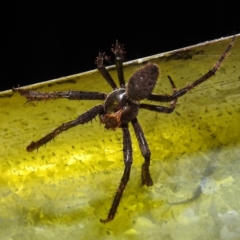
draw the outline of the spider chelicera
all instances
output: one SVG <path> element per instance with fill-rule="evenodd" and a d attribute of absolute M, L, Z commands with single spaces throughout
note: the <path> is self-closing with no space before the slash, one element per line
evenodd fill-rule
<path fill-rule="evenodd" d="M 141 178 L 141 186 L 145 185 L 149 186 L 153 185 L 149 170 L 151 153 L 143 131 L 137 119 L 139 109 L 144 109 L 157 112 L 168 113 L 172 113 L 175 107 L 178 98 L 208 79 L 213 76 L 218 69 L 220 65 L 233 45 L 235 37 L 233 37 L 230 43 L 218 61 L 212 69 L 191 84 L 177 91 L 172 79 L 168 76 L 168 78 L 173 89 L 173 95 L 161 95 L 152 93 L 159 75 L 159 70 L 157 65 L 152 63 L 148 63 L 134 73 L 126 85 L 125 82 L 123 68 L 123 63 L 125 51 L 123 45 L 117 41 L 111 50 L 114 54 L 120 87 L 117 86 L 104 65 L 104 61 L 110 60 L 105 54 L 100 52 L 96 60 L 97 67 L 100 72 L 112 89 L 111 93 L 74 91 L 56 92 L 49 92 L 51 93 L 33 91 L 19 88 L 13 88 L 13 91 L 16 91 L 27 98 L 27 102 L 61 98 L 66 98 L 70 100 L 105 100 L 102 104 L 95 106 L 79 116 L 74 120 L 64 123 L 48 134 L 36 142 L 32 141 L 26 150 L 30 152 L 40 147 L 53 139 L 60 133 L 78 125 L 86 123 L 90 121 L 98 115 L 100 116 L 100 120 L 105 126 L 105 128 L 115 130 L 119 127 L 122 131 L 123 137 L 123 156 L 125 167 L 123 175 L 106 219 L 101 219 L 102 224 L 113 220 L 116 213 L 125 188 L 129 180 L 132 162 L 133 162 L 132 153 L 132 146 L 130 133 L 128 128 L 129 122 L 133 127 L 144 161 L 142 165 Z M 142 99 L 146 99 L 157 102 L 170 102 L 170 107 L 150 104 L 140 103 Z"/>

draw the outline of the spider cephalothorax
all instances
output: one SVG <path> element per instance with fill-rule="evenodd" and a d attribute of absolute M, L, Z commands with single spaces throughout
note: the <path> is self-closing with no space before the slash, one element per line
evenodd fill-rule
<path fill-rule="evenodd" d="M 191 84 L 177 91 L 172 79 L 168 76 L 168 78 L 173 89 L 173 95 L 161 95 L 152 93 L 159 75 L 159 71 L 158 66 L 152 63 L 148 63 L 134 73 L 126 85 L 125 82 L 123 69 L 124 51 L 123 45 L 117 41 L 112 50 L 114 54 L 120 87 L 118 87 L 105 67 L 103 62 L 109 59 L 104 53 L 100 53 L 96 60 L 97 68 L 108 83 L 112 88 L 112 92 L 108 93 L 75 91 L 55 92 L 48 93 L 38 92 L 14 87 L 13 91 L 17 91 L 23 96 L 27 97 L 27 102 L 44 100 L 49 99 L 66 98 L 70 100 L 104 100 L 104 102 L 90 109 L 79 116 L 74 120 L 64 123 L 48 134 L 39 140 L 30 144 L 26 150 L 30 152 L 40 147 L 56 137 L 60 133 L 78 125 L 86 123 L 90 121 L 98 115 L 105 128 L 115 130 L 119 127 L 122 131 L 123 137 L 123 155 L 125 167 L 121 181 L 106 219 L 100 221 L 104 223 L 111 221 L 114 217 L 117 211 L 118 206 L 130 176 L 132 161 L 132 146 L 130 133 L 128 127 L 129 123 L 132 124 L 144 161 L 142 165 L 141 181 L 141 185 L 151 186 L 153 183 L 149 171 L 151 153 L 142 129 L 137 119 L 139 109 L 144 109 L 157 112 L 169 113 L 173 112 L 178 98 L 208 79 L 213 76 L 226 56 L 233 44 L 235 38 L 234 36 L 229 45 L 213 68 L 200 78 L 196 80 Z M 150 104 L 143 104 L 139 101 L 146 99 L 158 102 L 170 102 L 170 107 Z"/>

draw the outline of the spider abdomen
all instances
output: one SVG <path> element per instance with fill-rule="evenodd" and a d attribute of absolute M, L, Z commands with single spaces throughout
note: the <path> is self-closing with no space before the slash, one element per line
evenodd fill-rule
<path fill-rule="evenodd" d="M 135 72 L 130 79 L 127 85 L 126 91 L 127 97 L 135 101 L 139 101 L 144 99 L 148 97 L 150 95 L 154 88 L 159 74 L 159 70 L 157 65 L 152 63 L 148 63 L 142 68 Z"/>

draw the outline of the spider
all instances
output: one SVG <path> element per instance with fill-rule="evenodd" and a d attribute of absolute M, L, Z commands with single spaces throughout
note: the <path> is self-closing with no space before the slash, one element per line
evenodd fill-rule
<path fill-rule="evenodd" d="M 230 43 L 213 68 L 201 77 L 189 85 L 179 90 L 177 90 L 170 76 L 168 78 L 173 89 L 172 95 L 161 95 L 152 93 L 159 75 L 159 70 L 157 65 L 152 63 L 148 63 L 134 73 L 130 78 L 127 84 L 125 83 L 123 67 L 124 55 L 125 55 L 124 46 L 117 40 L 115 45 L 111 49 L 115 57 L 115 61 L 120 87 L 118 87 L 106 68 L 104 62 L 110 60 L 105 54 L 100 52 L 96 59 L 97 68 L 103 77 L 112 88 L 111 93 L 95 92 L 72 91 L 56 92 L 49 92 L 51 93 L 33 91 L 20 88 L 13 88 L 13 91 L 17 91 L 23 96 L 27 98 L 27 102 L 61 98 L 66 98 L 70 100 L 103 100 L 103 103 L 95 106 L 79 116 L 74 120 L 64 123 L 42 138 L 36 141 L 31 142 L 26 149 L 30 152 L 40 147 L 53 139 L 59 134 L 75 126 L 89 122 L 99 114 L 100 122 L 104 124 L 106 129 L 116 130 L 118 128 L 122 129 L 123 139 L 123 156 L 125 168 L 119 185 L 106 219 L 100 219 L 101 223 L 106 223 L 114 219 L 116 213 L 124 191 L 130 177 L 131 166 L 133 161 L 132 152 L 132 145 L 129 127 L 130 122 L 134 130 L 144 160 L 141 171 L 141 185 L 151 186 L 153 183 L 149 170 L 151 153 L 143 131 L 137 118 L 139 109 L 142 109 L 169 114 L 173 112 L 178 98 L 182 96 L 195 87 L 213 76 L 220 66 L 220 65 L 233 45 L 235 39 L 234 35 Z M 157 102 L 170 102 L 170 107 L 150 104 L 140 103 L 142 99 L 146 99 Z"/>

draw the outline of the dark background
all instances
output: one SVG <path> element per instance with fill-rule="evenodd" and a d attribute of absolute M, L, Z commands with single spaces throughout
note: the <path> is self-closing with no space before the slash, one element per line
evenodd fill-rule
<path fill-rule="evenodd" d="M 128 1 L 128 3 L 113 1 L 78 1 L 75 5 L 69 2 L 64 4 L 58 1 L 53 2 L 49 1 L 41 4 L 36 1 L 24 1 L 13 2 L 1 7 L 1 32 L 0 55 L 1 62 L 0 81 L 0 91 L 10 89 L 14 87 L 27 85 L 89 70 L 96 69 L 94 61 L 99 51 L 105 51 L 109 56 L 111 44 L 117 39 L 124 44 L 127 52 L 126 60 L 130 60 L 175 49 L 202 42 L 239 33 L 240 20 L 237 6 L 229 4 L 225 1 L 213 1 L 207 4 L 202 1 L 198 2 L 189 2 L 190 5 L 178 1 L 177 5 L 173 1 L 166 3 L 162 1 Z"/>

